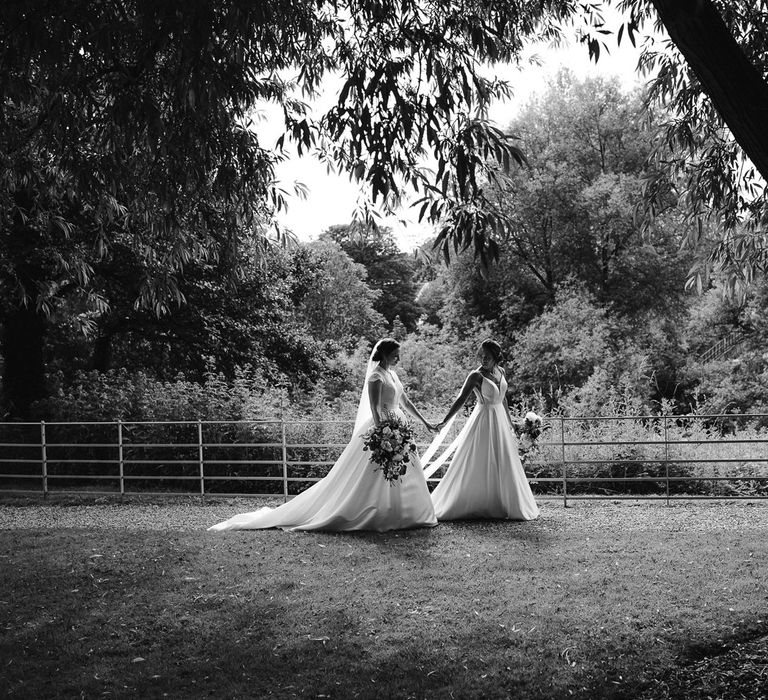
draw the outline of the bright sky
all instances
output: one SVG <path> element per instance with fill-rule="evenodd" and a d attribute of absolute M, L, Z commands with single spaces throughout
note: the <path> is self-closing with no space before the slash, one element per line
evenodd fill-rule
<path fill-rule="evenodd" d="M 303 200 L 295 196 L 290 198 L 288 211 L 279 215 L 279 224 L 292 231 L 302 241 L 314 240 L 329 227 L 336 224 L 345 224 L 351 221 L 360 190 L 358 185 L 350 182 L 348 176 L 328 174 L 325 166 L 311 156 L 294 156 L 278 167 L 277 176 L 283 187 L 290 192 L 295 181 L 304 183 L 309 189 L 308 197 Z M 499 74 L 513 85 L 514 98 L 506 103 L 499 102 L 491 107 L 489 117 L 502 127 L 506 126 L 520 106 L 545 86 L 548 79 L 555 75 L 562 66 L 567 66 L 581 79 L 594 75 L 617 76 L 626 89 L 630 89 L 640 81 L 636 68 L 639 52 L 625 37 L 620 47 L 616 47 L 614 38 L 609 38 L 610 56 L 602 55 L 599 63 L 590 62 L 586 47 L 581 44 L 555 49 L 545 46 L 537 47 L 530 53 L 536 53 L 541 60 L 542 66 L 530 66 L 522 70 L 509 66 L 499 67 Z M 433 234 L 432 228 L 418 223 L 415 209 L 404 208 L 397 216 L 381 221 L 392 229 L 401 249 L 409 253 Z M 282 132 L 282 115 L 278 108 L 268 107 L 257 129 L 265 145 L 275 141 Z M 330 94 L 318 102 L 318 109 L 333 103 L 334 94 Z M 405 226 L 400 219 L 409 222 Z"/>

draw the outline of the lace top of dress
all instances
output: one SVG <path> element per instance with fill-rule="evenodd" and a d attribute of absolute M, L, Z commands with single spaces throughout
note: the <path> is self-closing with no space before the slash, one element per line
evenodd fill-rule
<path fill-rule="evenodd" d="M 372 372 L 368 381 L 370 382 L 379 381 L 382 383 L 380 397 L 382 405 L 382 410 L 386 412 L 395 411 L 398 409 L 403 391 L 402 385 L 396 373 L 379 367 Z"/>

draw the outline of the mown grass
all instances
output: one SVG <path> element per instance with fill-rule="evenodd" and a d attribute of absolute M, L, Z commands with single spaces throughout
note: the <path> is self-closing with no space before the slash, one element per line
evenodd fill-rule
<path fill-rule="evenodd" d="M 595 517 L 569 518 L 569 511 L 545 504 L 542 519 L 532 523 L 474 522 L 443 524 L 434 529 L 378 534 L 291 533 L 267 531 L 221 533 L 109 529 L 21 530 L 0 532 L 0 692 L 9 697 L 446 698 L 742 697 L 727 694 L 734 687 L 746 697 L 760 698 L 768 620 L 768 527 L 669 531 L 653 524 L 665 508 L 647 504 L 648 527 L 623 527 L 620 518 L 603 521 L 600 506 L 591 507 Z M 725 676 L 716 669 L 710 681 L 702 669 L 749 648 L 752 665 L 747 674 L 726 663 L 731 685 L 713 693 Z"/>

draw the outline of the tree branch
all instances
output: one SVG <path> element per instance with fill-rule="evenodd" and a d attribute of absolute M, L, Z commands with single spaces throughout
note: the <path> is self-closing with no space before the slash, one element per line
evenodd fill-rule
<path fill-rule="evenodd" d="M 670 37 L 691 67 L 736 140 L 764 178 L 768 181 L 768 143 L 765 126 L 768 121 L 768 84 L 740 47 L 724 22 L 712 0 L 651 0 Z"/>

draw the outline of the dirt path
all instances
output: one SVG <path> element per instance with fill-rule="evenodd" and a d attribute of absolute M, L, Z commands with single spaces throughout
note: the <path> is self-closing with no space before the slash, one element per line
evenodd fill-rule
<path fill-rule="evenodd" d="M 237 513 L 254 510 L 264 505 L 280 505 L 281 500 L 268 501 L 248 498 L 202 500 L 198 498 L 141 500 L 132 498 L 121 501 L 110 498 L 74 499 L 44 501 L 37 499 L 0 499 L 0 530 L 73 528 L 104 529 L 200 531 Z M 522 526 L 555 531 L 571 528 L 658 530 L 670 532 L 693 531 L 760 531 L 768 533 L 768 501 L 675 501 L 669 506 L 659 501 L 575 501 L 564 509 L 561 501 L 541 499 L 541 519 L 531 523 L 510 523 L 510 526 Z"/>

